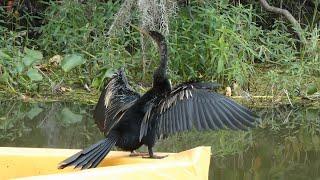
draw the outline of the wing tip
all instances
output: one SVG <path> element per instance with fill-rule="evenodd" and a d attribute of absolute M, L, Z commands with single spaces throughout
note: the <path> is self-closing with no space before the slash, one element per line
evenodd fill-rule
<path fill-rule="evenodd" d="M 58 164 L 57 170 L 58 169 L 63 169 L 68 166 L 67 165 L 67 164 Z"/>

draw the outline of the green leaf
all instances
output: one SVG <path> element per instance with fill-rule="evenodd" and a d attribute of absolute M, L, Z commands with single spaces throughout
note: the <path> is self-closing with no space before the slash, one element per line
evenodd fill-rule
<path fill-rule="evenodd" d="M 22 72 L 24 68 L 24 64 L 20 62 L 19 63 L 18 62 L 16 66 L 16 70 L 19 74 L 20 73 Z"/>
<path fill-rule="evenodd" d="M 2 50 L 0 48 L 0 58 L 7 59 L 11 59 L 13 58 Z"/>
<path fill-rule="evenodd" d="M 219 58 L 218 62 L 217 73 L 221 73 L 224 69 L 224 63 L 222 58 Z"/>
<path fill-rule="evenodd" d="M 33 107 L 28 113 L 27 111 L 27 117 L 30 119 L 34 119 L 34 117 L 38 116 L 43 110 L 43 109 L 37 106 Z"/>
<path fill-rule="evenodd" d="M 107 77 L 110 78 L 115 74 L 115 70 L 112 68 L 111 68 L 107 70 L 104 75 L 103 79 Z"/>
<path fill-rule="evenodd" d="M 101 78 L 94 78 L 91 84 L 92 87 L 98 88 L 101 82 Z"/>
<path fill-rule="evenodd" d="M 36 50 L 32 50 L 27 48 L 24 49 L 25 55 L 22 60 L 23 60 L 24 64 L 27 66 L 29 66 L 38 61 L 42 60 L 43 58 L 43 56 L 41 52 Z"/>
<path fill-rule="evenodd" d="M 63 60 L 61 64 L 62 68 L 65 72 L 68 72 L 75 67 L 76 67 L 83 64 L 85 61 L 85 60 L 81 55 L 77 54 L 73 54 L 69 55 L 66 55 Z"/>
<path fill-rule="evenodd" d="M 307 87 L 307 95 L 311 95 L 317 92 L 318 89 L 317 88 L 316 84 L 309 84 Z"/>
<path fill-rule="evenodd" d="M 0 82 L 1 82 L 5 83 L 9 81 L 10 75 L 5 71 L 0 77 Z"/>
<path fill-rule="evenodd" d="M 5 120 L 1 120 L 0 123 L 0 130 L 9 129 L 10 129 L 14 126 L 11 120 L 10 122 L 10 119 L 3 119 Z"/>
<path fill-rule="evenodd" d="M 62 119 L 63 123 L 68 124 L 73 124 L 79 122 L 83 121 L 82 120 L 82 115 L 76 114 L 71 111 L 70 110 L 69 108 L 65 108 L 61 111 Z"/>
<path fill-rule="evenodd" d="M 28 77 L 33 81 L 41 81 L 43 79 L 42 75 L 37 71 L 39 70 L 33 69 L 29 69 L 27 73 Z"/>

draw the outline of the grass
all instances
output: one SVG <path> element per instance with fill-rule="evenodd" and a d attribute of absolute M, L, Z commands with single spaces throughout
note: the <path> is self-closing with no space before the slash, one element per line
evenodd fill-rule
<path fill-rule="evenodd" d="M 170 22 L 170 34 L 168 38 L 170 53 L 170 77 L 174 83 L 195 79 L 206 81 L 217 81 L 225 86 L 230 86 L 235 80 L 244 90 L 248 90 L 254 95 L 279 95 L 285 90 L 289 91 L 289 96 L 298 96 L 305 95 L 311 87 L 315 87 L 318 92 L 320 88 L 319 49 L 319 30 L 315 23 L 310 22 L 304 32 L 308 40 L 308 45 L 304 47 L 297 46 L 298 42 L 292 35 L 286 25 L 281 18 L 269 22 L 265 14 L 255 5 L 230 4 L 224 1 L 219 2 L 205 1 L 207 2 L 193 1 L 190 6 L 180 7 L 179 12 Z M 134 88 L 140 90 L 150 86 L 152 72 L 159 63 L 156 48 L 149 42 L 150 47 L 147 53 L 147 61 L 143 65 L 139 33 L 129 28 L 119 31 L 116 36 L 108 37 L 106 33 L 114 19 L 113 15 L 119 8 L 120 4 L 109 1 L 105 3 L 89 0 L 84 4 L 80 4 L 76 1 L 48 2 L 48 8 L 41 14 L 44 24 L 36 28 L 29 24 L 22 26 L 16 18 L 12 18 L 2 9 L 1 14 L 6 14 L 7 22 L 0 26 L 0 85 L 4 91 L 16 96 L 24 95 L 41 97 L 45 94 L 56 94 L 54 90 L 57 86 L 70 87 L 74 89 L 82 89 L 85 84 L 97 91 L 113 71 L 121 66 L 125 67 L 130 80 L 134 82 Z M 66 57 L 75 54 L 80 55 L 83 59 L 82 64 L 76 65 L 69 71 L 65 72 L 60 64 L 54 66 L 50 60 L 55 55 Z M 36 60 L 30 65 L 25 65 L 25 59 L 29 57 L 28 50 L 41 54 L 42 58 Z M 28 29 L 40 32 L 40 36 L 32 37 L 26 33 Z M 27 23 L 36 17 L 24 15 L 19 20 L 27 19 Z M 263 22 L 273 26 L 265 29 L 259 24 Z M 132 23 L 137 23 L 138 18 L 135 14 L 132 18 Z M 314 12 L 313 20 L 318 18 L 318 14 Z"/>

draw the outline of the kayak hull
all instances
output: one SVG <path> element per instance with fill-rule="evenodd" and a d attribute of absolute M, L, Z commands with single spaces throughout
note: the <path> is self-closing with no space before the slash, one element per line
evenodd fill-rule
<path fill-rule="evenodd" d="M 79 151 L 74 149 L 61 149 L 39 148 L 22 148 L 0 147 L 0 179 L 18 178 L 29 179 L 72 179 L 70 178 L 84 179 L 151 179 L 208 179 L 209 166 L 210 162 L 211 151 L 210 147 L 199 147 L 178 153 L 156 153 L 159 154 L 168 154 L 168 157 L 161 159 L 151 159 L 139 157 L 129 157 L 130 152 L 115 151 L 111 151 L 108 155 L 97 168 L 85 170 L 73 169 L 71 166 L 62 170 L 57 169 L 58 163 Z"/>

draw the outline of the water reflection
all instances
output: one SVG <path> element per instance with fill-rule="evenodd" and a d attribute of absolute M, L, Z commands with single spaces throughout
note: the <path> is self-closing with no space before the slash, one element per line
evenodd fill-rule
<path fill-rule="evenodd" d="M 252 131 L 252 145 L 245 151 L 241 151 L 236 155 L 228 155 L 222 158 L 216 158 L 213 164 L 214 175 L 219 179 L 305 179 L 317 179 L 320 175 L 320 141 L 319 137 L 320 113 L 319 109 L 313 108 L 298 108 L 294 109 L 287 107 L 280 107 L 280 108 L 260 110 L 261 115 L 265 118 L 264 128 L 256 129 Z"/>
<path fill-rule="evenodd" d="M 36 103 L 32 104 L 19 102 L 0 102 L 0 146 L 44 147 L 67 148 L 81 148 L 100 139 L 102 136 L 96 128 L 91 116 L 91 112 L 93 107 L 70 103 L 57 102 L 44 104 L 42 103 Z"/>
<path fill-rule="evenodd" d="M 264 120 L 262 127 L 247 132 L 233 131 L 197 132 L 181 133 L 160 141 L 156 146 L 156 150 L 161 151 L 165 151 L 176 152 L 202 145 L 207 145 L 212 146 L 213 154 L 210 170 L 210 179 L 294 179 L 317 179 L 320 175 L 320 109 L 309 107 L 292 108 L 287 106 L 282 107 L 261 109 L 257 110 Z M 83 148 L 99 140 L 103 136 L 93 122 L 92 115 L 93 106 L 81 105 L 77 104 L 60 102 L 50 103 L 32 103 L 12 102 L 8 101 L 6 102 L 0 102 L 0 146 L 46 147 L 65 148 Z"/>

